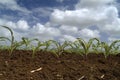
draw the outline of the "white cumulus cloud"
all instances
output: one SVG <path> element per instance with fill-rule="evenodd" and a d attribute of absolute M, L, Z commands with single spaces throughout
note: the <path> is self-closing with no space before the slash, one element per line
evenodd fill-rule
<path fill-rule="evenodd" d="M 120 33 L 120 21 L 118 8 L 113 3 L 116 1 L 114 0 L 79 0 L 79 1 L 74 7 L 76 8 L 72 10 L 62 9 L 54 9 L 54 11 L 50 8 L 37 8 L 34 10 L 32 10 L 33 12 L 41 14 L 40 15 L 39 17 L 43 16 L 48 17 L 49 15 L 49 21 L 44 24 L 42 24 L 38 22 L 33 25 L 34 26 L 29 25 L 27 21 L 25 20 L 19 20 L 15 22 L 11 21 L 3 20 L 5 19 L 0 19 L 0 24 L 2 25 L 6 25 L 13 29 L 14 33 L 15 36 L 17 40 L 20 40 L 22 36 L 25 37 L 34 38 L 38 38 L 41 40 L 56 39 L 56 38 L 62 41 L 67 40 L 73 41 L 77 38 L 76 37 L 86 38 L 85 39 L 93 38 L 95 37 L 100 38 L 105 35 L 99 34 L 103 32 L 108 34 L 109 36 L 108 40 L 119 39 L 115 37 L 117 36 L 118 37 Z M 17 0 L 1 0 L 0 3 L 0 8 L 5 8 L 13 10 L 16 10 L 24 12 L 29 12 L 28 10 L 22 7 L 17 4 Z M 3 30 L 2 35 L 9 35 L 8 33 L 4 34 L 6 32 L 4 31 Z M 58 0 L 56 1 L 62 2 L 65 0 Z M 91 29 L 92 26 L 96 27 L 95 29 Z M 37 19 L 39 19 L 38 17 Z M 4 6 L 6 7 L 3 7 Z"/>
<path fill-rule="evenodd" d="M 5 25 L 12 29 L 14 34 L 15 40 L 20 41 L 22 37 L 35 38 L 37 38 L 42 41 L 46 40 L 53 39 L 56 37 L 60 36 L 61 34 L 60 30 L 56 28 L 52 27 L 48 27 L 39 23 L 37 23 L 37 24 L 33 26 L 29 26 L 27 21 L 23 20 L 19 20 L 19 21 L 15 23 L 16 22 L 8 21 L 7 20 L 6 24 L 4 24 Z M 0 36 L 3 36 L 10 37 L 10 35 L 9 31 L 0 29 L 0 30 L 2 34 Z M 2 24 L 0 24 L 2 25 L 4 25 Z"/>
<path fill-rule="evenodd" d="M 21 31 L 25 31 L 29 29 L 30 27 L 27 22 L 28 21 L 22 20 L 17 21 L 16 23 L 11 21 L 6 22 L 6 24 L 3 24 L 7 26 L 8 26 L 13 29 L 15 29 Z"/>
<path fill-rule="evenodd" d="M 78 3 L 74 6 L 78 9 L 83 7 L 86 8 L 98 8 L 99 6 L 99 8 L 103 6 L 107 6 L 106 5 L 111 3 L 111 4 L 116 0 L 80 0 L 79 3 Z"/>
<path fill-rule="evenodd" d="M 25 8 L 22 7 L 17 4 L 17 0 L 0 0 L 0 6 L 1 4 L 0 8 L 4 9 L 8 9 L 21 11 L 27 13 L 31 12 Z"/>
<path fill-rule="evenodd" d="M 60 26 L 59 30 L 60 28 L 61 32 L 63 32 L 65 34 L 72 34 L 70 35 L 75 34 L 78 32 L 78 28 L 74 26 L 70 26 L 62 25 L 63 26 Z"/>
<path fill-rule="evenodd" d="M 93 30 L 85 28 L 81 30 L 77 33 L 81 36 L 79 37 L 85 38 L 89 38 L 87 39 L 92 38 L 96 38 L 94 37 L 100 38 L 100 32 L 97 30 Z"/>
<path fill-rule="evenodd" d="M 115 36 L 117 35 L 118 37 L 120 30 L 119 28 L 120 24 L 120 20 L 119 16 L 118 9 L 114 3 L 117 1 L 115 0 L 79 0 L 79 2 L 75 5 L 75 9 L 73 10 L 63 10 L 55 9 L 51 15 L 50 18 L 51 22 L 54 23 L 61 25 L 60 29 L 67 33 L 67 32 L 69 33 L 72 28 L 73 27 L 70 27 L 71 26 L 75 26 L 77 29 L 74 30 L 78 31 L 76 30 L 79 29 L 83 29 L 79 32 L 80 34 L 80 36 L 85 37 L 98 37 L 103 36 L 105 35 L 101 35 L 99 34 L 103 32 L 109 34 L 109 36 Z M 95 27 L 99 29 L 97 30 L 93 30 L 87 29 L 92 26 L 97 26 Z M 66 27 L 62 25 L 64 25 L 69 26 L 69 27 Z M 85 34 L 87 35 L 82 35 Z"/>
<path fill-rule="evenodd" d="M 118 18 L 118 12 L 116 8 L 117 7 L 111 6 L 107 7 L 104 7 L 97 10 L 90 9 L 84 8 L 76 10 L 67 10 L 63 11 L 56 9 L 54 11 L 51 15 L 51 17 L 50 17 L 52 22 L 63 25 L 76 26 L 80 27 L 78 28 L 84 27 L 88 27 L 93 25 L 97 25 L 101 24 L 100 25 L 108 23 L 112 23 L 110 22 L 113 21 L 117 16 Z"/>
<path fill-rule="evenodd" d="M 110 37 L 108 39 L 109 42 L 112 42 L 119 39 L 120 41 L 120 38 Z"/>
<path fill-rule="evenodd" d="M 44 36 L 48 36 L 46 37 L 53 36 L 59 36 L 60 34 L 60 33 L 59 29 L 51 27 L 46 27 L 43 25 L 39 23 L 37 23 L 37 24 L 32 27 L 34 28 L 31 28 L 31 31 L 33 31 L 32 34 L 35 34 L 43 37 Z"/>
<path fill-rule="evenodd" d="M 104 31 L 112 36 L 119 36 L 120 32 L 120 19 L 119 18 L 117 19 L 111 23 L 105 25 L 104 28 L 101 29 Z"/>
<path fill-rule="evenodd" d="M 69 35 L 64 35 L 59 39 L 61 42 L 68 41 L 75 41 L 77 39 L 73 36 Z"/>

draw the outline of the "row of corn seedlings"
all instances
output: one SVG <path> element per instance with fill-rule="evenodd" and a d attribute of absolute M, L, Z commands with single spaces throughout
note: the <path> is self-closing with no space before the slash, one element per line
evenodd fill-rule
<path fill-rule="evenodd" d="M 54 40 L 50 40 L 43 42 L 42 42 L 37 39 L 30 39 L 23 37 L 22 36 L 21 41 L 18 41 L 20 42 L 14 40 L 14 37 L 13 32 L 9 27 L 5 26 L 0 26 L 6 29 L 10 32 L 11 36 L 11 38 L 9 38 L 2 36 L 0 37 L 0 41 L 8 41 L 10 42 L 10 46 L 5 47 L 7 48 L 3 47 L 8 50 L 10 55 L 12 54 L 14 50 L 20 49 L 20 47 L 22 47 L 21 49 L 28 50 L 32 50 L 33 54 L 32 52 L 32 57 L 34 57 L 36 52 L 42 50 L 51 52 L 57 56 L 58 56 L 65 52 L 73 53 L 77 53 L 83 56 L 84 55 L 86 56 L 91 52 L 98 54 L 99 53 L 103 53 L 106 59 L 107 57 L 107 56 L 111 54 L 115 54 L 115 55 L 119 53 L 120 51 L 120 43 L 119 45 L 120 40 L 116 40 L 114 41 L 110 44 L 106 43 L 107 42 L 102 42 L 97 38 L 93 38 L 88 41 L 83 40 L 82 38 L 78 38 L 73 42 L 69 41 L 65 41 L 62 43 L 58 42 Z M 38 45 L 31 44 L 32 42 L 36 42 L 37 44 Z M 0 48 L 2 47 L 0 44 Z M 24 46 L 26 47 L 23 47 Z"/>

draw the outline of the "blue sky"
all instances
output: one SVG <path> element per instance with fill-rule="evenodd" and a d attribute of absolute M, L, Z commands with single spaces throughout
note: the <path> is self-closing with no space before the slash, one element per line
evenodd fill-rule
<path fill-rule="evenodd" d="M 1 0 L 0 3 L 0 25 L 4 25 L 8 26 L 13 30 L 14 34 L 16 40 L 21 40 L 21 37 L 36 38 L 37 38 L 43 41 L 46 40 L 53 39 L 61 41 L 68 40 L 73 41 L 78 37 L 84 38 L 86 40 L 96 37 L 102 40 L 103 41 L 112 41 L 118 39 L 120 39 L 120 17 L 119 19 L 120 7 L 119 0 Z M 10 33 L 5 30 L 0 28 L 1 33 L 0 36 L 5 36 L 9 37 L 10 35 L 8 34 Z"/>

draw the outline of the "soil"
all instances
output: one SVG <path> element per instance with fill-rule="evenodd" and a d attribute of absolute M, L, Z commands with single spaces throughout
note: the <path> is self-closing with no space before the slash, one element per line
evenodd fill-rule
<path fill-rule="evenodd" d="M 120 54 L 115 56 L 116 55 L 111 55 L 106 58 L 105 59 L 104 55 L 100 54 L 97 55 L 93 53 L 90 53 L 87 57 L 79 55 L 80 54 L 70 53 L 64 53 L 57 57 L 53 54 L 49 52 L 45 52 L 41 51 L 37 52 L 35 57 L 33 59 L 32 56 L 32 51 L 16 50 L 16 52 L 15 50 L 11 56 L 10 57 L 8 51 L 0 51 L 0 80 L 120 80 Z"/>

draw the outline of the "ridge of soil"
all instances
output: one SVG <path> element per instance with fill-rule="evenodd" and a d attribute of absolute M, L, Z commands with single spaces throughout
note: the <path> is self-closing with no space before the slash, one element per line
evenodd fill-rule
<path fill-rule="evenodd" d="M 100 54 L 97 54 L 91 53 L 87 55 L 89 56 L 85 57 L 78 54 L 72 53 L 64 53 L 58 57 L 49 52 L 46 52 L 40 51 L 35 54 L 35 58 L 32 58 L 32 51 L 17 50 L 13 52 L 13 53 L 10 57 L 8 51 L 3 50 L 5 51 L 0 51 L 0 80 L 120 80 L 120 54 L 115 56 L 116 55 L 111 55 L 109 56 L 105 59 L 104 55 Z"/>

